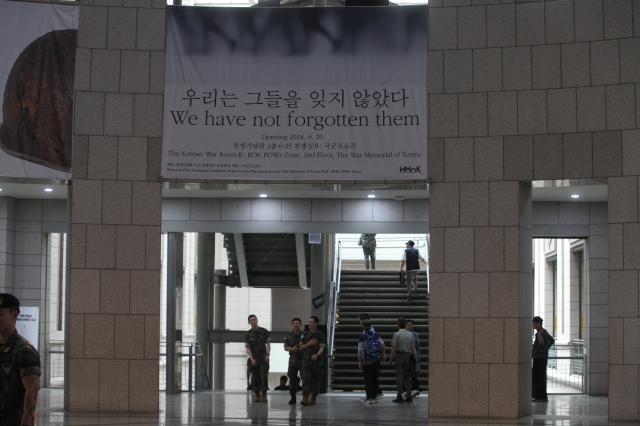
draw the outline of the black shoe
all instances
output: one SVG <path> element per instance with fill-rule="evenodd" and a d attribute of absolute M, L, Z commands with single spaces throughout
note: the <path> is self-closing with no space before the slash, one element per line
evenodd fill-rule
<path fill-rule="evenodd" d="M 397 398 L 391 401 L 394 403 L 404 403 L 405 401 L 405 400 L 401 398 Z"/>
<path fill-rule="evenodd" d="M 548 398 L 536 398 L 535 397 L 534 402 L 548 402 Z"/>
<path fill-rule="evenodd" d="M 408 397 L 404 399 L 404 402 L 407 403 L 412 403 L 413 401 L 413 397 Z"/>
<path fill-rule="evenodd" d="M 294 396 L 292 396 L 288 403 L 290 405 L 295 405 L 297 401 L 296 402 L 296 397 Z"/>

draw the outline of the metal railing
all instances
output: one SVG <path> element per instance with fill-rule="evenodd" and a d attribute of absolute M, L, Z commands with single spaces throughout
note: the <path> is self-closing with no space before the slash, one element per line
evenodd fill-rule
<path fill-rule="evenodd" d="M 329 335 L 328 344 L 329 342 L 329 348 L 328 352 L 329 362 L 333 359 L 334 351 L 335 328 L 337 321 L 337 305 L 339 297 L 340 289 L 341 266 L 342 248 L 342 243 L 338 242 L 334 258 L 334 265 L 330 291 L 331 297 L 330 311 L 328 317 L 329 322 L 327 325 L 327 332 Z"/>
<path fill-rule="evenodd" d="M 387 236 L 381 234 L 376 237 L 376 248 L 375 253 L 377 269 L 391 269 L 395 270 L 399 267 L 401 255 L 406 247 L 406 243 L 407 239 L 412 239 L 415 243 L 415 247 L 425 259 L 428 259 L 428 254 L 429 244 L 428 237 L 415 235 L 406 235 L 401 238 L 397 236 Z M 346 269 L 353 268 L 354 264 L 364 265 L 362 247 L 358 245 L 359 238 L 353 237 L 341 237 L 340 241 L 342 244 L 342 262 Z M 355 268 L 360 270 L 360 267 Z"/>
<path fill-rule="evenodd" d="M 548 393 L 561 394 L 580 394 L 585 393 L 585 351 L 584 342 L 580 340 L 574 340 L 567 344 L 556 344 L 549 350 L 549 354 L 547 368 L 547 389 Z"/>
<path fill-rule="evenodd" d="M 52 388 L 64 388 L 64 342 L 59 349 L 57 346 L 52 345 L 52 349 L 48 349 L 48 366 L 46 386 Z"/>
<path fill-rule="evenodd" d="M 199 349 L 199 343 L 183 343 L 178 346 L 178 350 L 176 354 L 181 360 L 180 366 L 181 379 L 179 382 L 179 391 L 184 392 L 195 392 L 198 377 L 196 377 L 197 365 L 200 365 L 204 375 L 201 379 L 205 381 L 210 388 L 210 380 L 206 370 L 204 356 Z M 161 341 L 160 357 L 160 371 L 159 384 L 160 390 L 166 390 L 166 343 Z"/>

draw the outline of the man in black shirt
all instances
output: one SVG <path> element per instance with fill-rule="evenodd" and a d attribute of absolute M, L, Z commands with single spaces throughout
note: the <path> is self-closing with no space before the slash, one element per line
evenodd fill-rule
<path fill-rule="evenodd" d="M 293 318 L 291 322 L 292 326 L 292 329 L 285 339 L 284 344 L 285 351 L 289 352 L 289 361 L 287 374 L 289 378 L 289 389 L 291 397 L 288 404 L 292 405 L 296 404 L 296 392 L 298 389 L 298 374 L 302 371 L 303 361 L 303 350 L 301 349 L 302 341 L 302 332 L 301 330 L 302 322 L 300 318 Z"/>
<path fill-rule="evenodd" d="M 541 317 L 537 316 L 532 319 L 532 325 L 536 332 L 532 349 L 533 366 L 532 371 L 532 397 L 537 402 L 544 402 L 548 401 L 547 390 L 547 375 L 546 371 L 547 365 L 549 348 L 554 344 L 554 338 L 542 326 L 543 321 Z"/>
<path fill-rule="evenodd" d="M 326 346 L 325 336 L 318 330 L 319 320 L 318 316 L 311 316 L 309 320 L 309 330 L 304 333 L 301 347 L 304 351 L 303 360 L 303 405 L 314 405 L 321 387 L 324 361 L 323 356 Z"/>
<path fill-rule="evenodd" d="M 16 322 L 20 311 L 18 299 L 13 295 L 0 293 L 0 426 L 33 426 L 37 399 L 39 389 L 40 361 L 38 353 L 31 344 L 16 332 Z"/>

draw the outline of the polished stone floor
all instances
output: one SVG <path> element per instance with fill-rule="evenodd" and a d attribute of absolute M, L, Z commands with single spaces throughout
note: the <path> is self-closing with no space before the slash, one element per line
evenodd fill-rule
<path fill-rule="evenodd" d="M 287 405 L 288 395 L 283 392 L 271 394 L 268 403 L 250 403 L 247 394 L 243 392 L 210 392 L 169 396 L 161 395 L 161 410 L 159 415 L 71 414 L 63 412 L 63 390 L 43 389 L 39 397 L 38 425 L 63 426 L 127 426 L 230 425 L 301 425 L 316 426 L 329 425 L 344 426 L 367 425 L 456 425 L 599 425 L 614 424 L 607 421 L 607 398 L 576 395 L 565 395 L 551 396 L 548 403 L 536 403 L 532 405 L 533 415 L 519 420 L 435 419 L 427 419 L 427 396 L 419 396 L 413 404 L 396 405 L 391 402 L 392 396 L 386 395 L 379 404 L 371 406 L 362 404 L 360 394 L 347 394 L 335 393 L 320 396 L 316 406 L 303 408 L 299 405 L 291 408 Z"/>

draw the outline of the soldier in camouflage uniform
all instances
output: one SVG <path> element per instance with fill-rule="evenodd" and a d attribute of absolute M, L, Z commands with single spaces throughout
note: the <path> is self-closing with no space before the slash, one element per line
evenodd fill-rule
<path fill-rule="evenodd" d="M 315 405 L 316 399 L 322 384 L 322 378 L 324 367 L 324 360 L 323 356 L 326 346 L 326 341 L 325 336 L 318 330 L 319 320 L 318 316 L 311 316 L 309 320 L 309 330 L 304 333 L 301 347 L 304 351 L 303 360 L 303 399 L 302 404 L 306 406 L 309 405 Z"/>
<path fill-rule="evenodd" d="M 40 367 L 39 355 L 32 345 L 16 332 L 16 321 L 19 314 L 19 300 L 13 295 L 0 293 L 0 426 L 34 426 L 36 404 L 39 387 Z"/>
<path fill-rule="evenodd" d="M 301 329 L 302 321 L 298 318 L 292 318 L 292 330 L 285 339 L 284 344 L 285 351 L 289 352 L 288 376 L 290 384 L 289 389 L 291 397 L 289 404 L 294 406 L 296 403 L 296 393 L 298 389 L 298 374 L 302 371 L 303 359 L 303 351 L 300 347 L 302 343 L 302 333 Z"/>
<path fill-rule="evenodd" d="M 251 374 L 251 386 L 254 393 L 256 402 L 267 402 L 266 396 L 268 384 L 269 358 L 270 354 L 270 336 L 269 331 L 264 328 L 258 326 L 258 321 L 257 316 L 252 314 L 248 318 L 251 328 L 247 333 L 245 341 L 246 352 L 253 367 Z"/>

